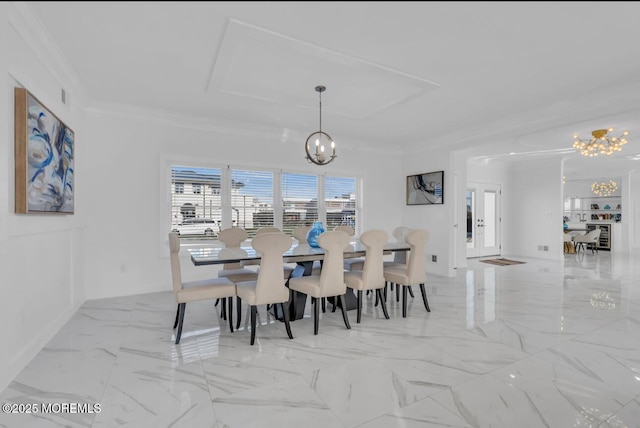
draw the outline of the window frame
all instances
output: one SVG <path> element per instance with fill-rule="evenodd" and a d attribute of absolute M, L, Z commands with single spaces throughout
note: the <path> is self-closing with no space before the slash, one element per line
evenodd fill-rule
<path fill-rule="evenodd" d="M 162 242 L 167 242 L 167 233 L 171 230 L 172 218 L 172 170 L 173 166 L 217 169 L 221 171 L 221 192 L 222 221 L 220 225 L 220 230 L 231 227 L 232 212 L 231 199 L 231 184 L 232 170 L 271 172 L 273 176 L 273 194 L 274 226 L 282 230 L 284 209 L 282 197 L 282 174 L 315 175 L 317 178 L 318 206 L 318 220 L 326 224 L 325 181 L 327 177 L 342 178 L 349 178 L 354 179 L 356 235 L 363 227 L 362 216 L 364 179 L 363 175 L 345 171 L 333 171 L 329 174 L 325 172 L 315 174 L 311 171 L 277 168 L 268 168 L 260 165 L 242 164 L 222 164 L 218 161 L 210 161 L 188 157 L 163 155 L 161 161 L 163 165 L 160 169 L 163 196 L 159 199 L 162 203 L 161 211 L 164 219 L 160 224 L 160 234 L 163 238 Z M 192 246 L 200 246 L 204 243 L 219 245 L 217 238 L 204 238 L 185 241 L 181 239 L 181 245 Z"/>

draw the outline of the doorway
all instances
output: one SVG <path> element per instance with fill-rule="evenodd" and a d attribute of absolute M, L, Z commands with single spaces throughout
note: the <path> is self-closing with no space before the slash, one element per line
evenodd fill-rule
<path fill-rule="evenodd" d="M 500 213 L 501 205 L 501 188 L 499 184 L 468 183 L 466 194 L 466 203 L 467 217 L 466 234 L 467 258 L 500 255 L 501 247 L 501 217 Z"/>

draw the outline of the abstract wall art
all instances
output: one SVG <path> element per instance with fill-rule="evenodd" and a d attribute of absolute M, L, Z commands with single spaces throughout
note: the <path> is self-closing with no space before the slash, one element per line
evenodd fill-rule
<path fill-rule="evenodd" d="M 444 204 L 444 172 L 441 171 L 427 173 L 407 176 L 406 193 L 406 205 L 419 205 Z"/>
<path fill-rule="evenodd" d="M 15 87 L 15 213 L 74 213 L 74 132 L 60 120 L 26 89 Z"/>

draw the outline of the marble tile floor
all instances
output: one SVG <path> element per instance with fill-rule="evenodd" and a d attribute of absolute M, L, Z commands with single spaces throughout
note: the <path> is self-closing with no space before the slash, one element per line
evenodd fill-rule
<path fill-rule="evenodd" d="M 315 336 L 307 304 L 307 317 L 292 323 L 294 340 L 287 340 L 283 324 L 261 311 L 256 344 L 250 347 L 247 326 L 231 334 L 212 302 L 188 303 L 182 342 L 176 347 L 172 328 L 176 306 L 171 292 L 88 301 L 0 395 L 2 403 L 75 403 L 100 404 L 99 413 L 0 414 L 0 427 L 306 427 L 386 428 L 391 427 L 640 427 L 640 258 L 602 252 L 595 254 L 566 255 L 564 261 L 515 258 L 527 264 L 500 267 L 473 260 L 453 278 L 430 276 L 427 287 L 432 313 L 426 313 L 417 288 L 406 319 L 401 318 L 401 303 L 389 303 L 390 321 L 368 299 L 361 324 L 355 324 L 355 311 L 349 311 L 352 329 L 346 331 L 339 311 L 322 314 L 319 335 Z"/>

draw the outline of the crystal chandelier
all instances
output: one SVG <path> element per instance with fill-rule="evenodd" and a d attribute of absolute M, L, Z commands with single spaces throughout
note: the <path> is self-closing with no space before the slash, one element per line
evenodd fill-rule
<path fill-rule="evenodd" d="M 601 182 L 603 183 L 594 182 L 591 187 L 593 193 L 599 196 L 610 196 L 618 189 L 616 181 L 610 180 L 609 183 Z"/>
<path fill-rule="evenodd" d="M 609 155 L 621 151 L 623 145 L 627 144 L 626 136 L 630 133 L 628 131 L 624 131 L 621 137 L 613 137 L 609 134 L 613 132 L 613 128 L 592 131 L 592 138 L 589 140 L 583 140 L 579 138 L 577 134 L 574 137 L 573 147 L 584 156 L 591 157 L 597 156 L 599 154 Z"/>
<path fill-rule="evenodd" d="M 335 143 L 332 137 L 327 133 L 322 131 L 322 108 L 321 93 L 326 90 L 326 86 L 316 86 L 315 89 L 319 94 L 319 104 L 320 108 L 319 123 L 319 130 L 309 135 L 305 143 L 306 159 L 311 162 L 317 165 L 325 165 L 333 161 L 337 157 L 335 149 Z M 326 147 L 331 146 L 331 153 L 329 154 Z"/>

